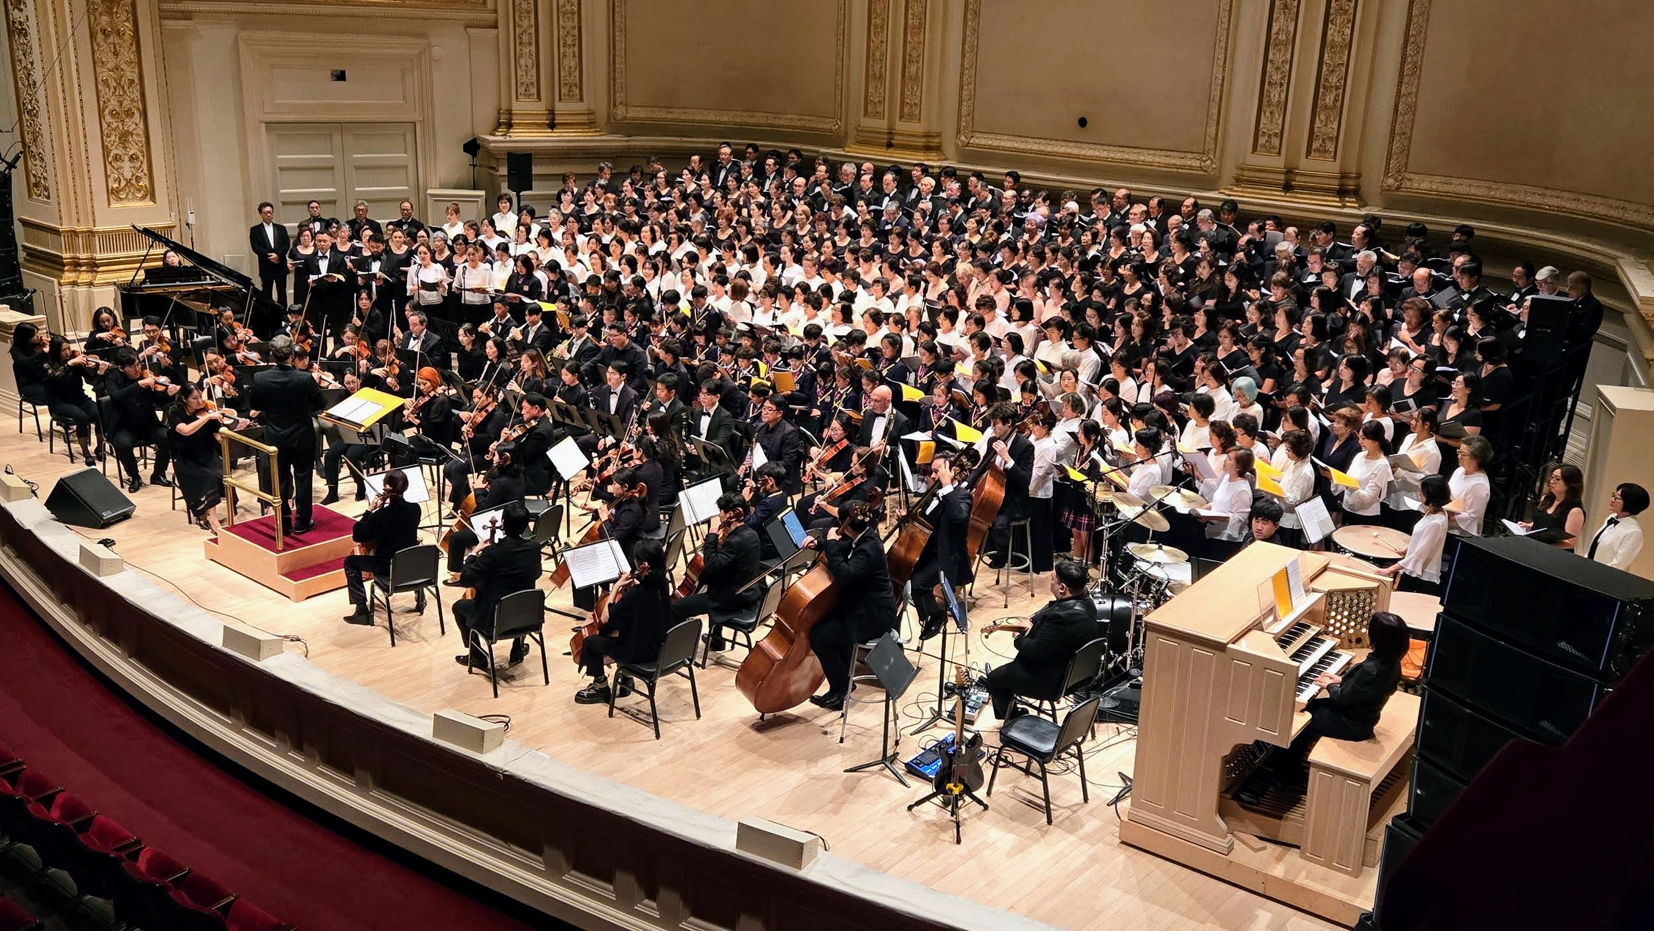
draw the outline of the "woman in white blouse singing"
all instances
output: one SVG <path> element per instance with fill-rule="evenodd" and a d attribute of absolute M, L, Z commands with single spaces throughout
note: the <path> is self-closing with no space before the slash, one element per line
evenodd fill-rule
<path fill-rule="evenodd" d="M 1457 455 L 1459 466 L 1447 481 L 1452 499 L 1460 509 L 1453 522 L 1451 531 L 1480 537 L 1483 517 L 1490 497 L 1490 484 L 1485 469 L 1493 455 L 1492 444 L 1483 436 L 1468 436 L 1459 442 Z"/>
<path fill-rule="evenodd" d="M 1308 432 L 1303 430 L 1288 430 L 1283 436 L 1273 464 L 1283 473 L 1278 483 L 1284 493 L 1281 527 L 1289 531 L 1293 541 L 1301 541 L 1301 522 L 1296 512 L 1297 507 L 1315 496 L 1315 474 L 1312 462 L 1313 442 Z"/>
<path fill-rule="evenodd" d="M 448 276 L 446 270 L 440 265 L 433 262 L 431 248 L 422 244 L 416 248 L 416 262 L 409 267 L 407 291 L 414 303 L 422 307 L 431 307 L 443 303 L 447 294 L 448 286 Z"/>
<path fill-rule="evenodd" d="M 1444 509 L 1451 499 L 1451 494 L 1445 481 L 1438 475 L 1428 475 L 1421 481 L 1420 488 L 1423 515 L 1413 528 L 1406 552 L 1398 562 L 1381 571 L 1395 579 L 1399 590 L 1434 595 L 1440 595 L 1440 571 L 1444 542 L 1448 533 L 1449 519 Z"/>
<path fill-rule="evenodd" d="M 1393 473 L 1385 451 L 1386 434 L 1383 424 L 1377 421 L 1366 421 L 1358 431 L 1360 451 L 1351 461 L 1348 473 L 1359 485 L 1355 489 L 1343 485 L 1344 525 L 1380 524 L 1380 506 L 1389 490 L 1393 479 Z"/>
<path fill-rule="evenodd" d="M 1134 435 L 1134 451 L 1139 462 L 1131 469 L 1127 492 L 1145 501 L 1154 499 L 1149 488 L 1165 483 L 1159 460 L 1155 458 L 1161 452 L 1163 439 L 1159 431 L 1149 426 L 1136 431 Z"/>
<path fill-rule="evenodd" d="M 1212 498 L 1210 513 L 1200 514 L 1200 518 L 1208 523 L 1205 529 L 1207 538 L 1239 542 L 1248 531 L 1252 497 L 1252 481 L 1254 473 L 1254 457 L 1250 451 L 1242 448 L 1234 448 L 1225 459 L 1223 475 Z"/>

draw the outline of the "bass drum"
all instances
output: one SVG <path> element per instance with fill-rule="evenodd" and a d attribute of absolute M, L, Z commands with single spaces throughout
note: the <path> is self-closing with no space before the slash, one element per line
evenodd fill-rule
<path fill-rule="evenodd" d="M 1093 594 L 1092 599 L 1098 621 L 1098 637 L 1105 639 L 1108 652 L 1115 655 L 1123 654 L 1130 646 L 1129 639 L 1133 607 L 1131 598 L 1121 595 Z"/>

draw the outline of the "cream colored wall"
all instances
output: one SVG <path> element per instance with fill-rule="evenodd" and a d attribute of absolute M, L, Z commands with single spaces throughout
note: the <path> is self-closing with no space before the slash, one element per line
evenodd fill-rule
<path fill-rule="evenodd" d="M 392 16 L 382 10 L 361 11 L 355 17 L 326 13 L 273 16 L 226 4 L 230 12 L 177 14 L 164 10 L 165 60 L 171 119 L 178 152 L 180 223 L 190 210 L 196 211 L 195 248 L 242 271 L 254 270 L 245 243 L 255 204 L 271 195 L 263 121 L 345 122 L 416 122 L 420 190 L 470 187 L 472 174 L 461 144 L 494 128 L 498 99 L 498 49 L 494 13 L 479 6 L 476 14 L 429 19 L 414 15 Z M 345 68 L 347 81 L 331 82 L 329 70 Z M 188 243 L 190 231 L 182 228 L 179 237 Z"/>

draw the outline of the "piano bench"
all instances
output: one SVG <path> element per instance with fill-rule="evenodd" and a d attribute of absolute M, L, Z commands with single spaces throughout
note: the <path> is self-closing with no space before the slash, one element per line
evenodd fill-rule
<path fill-rule="evenodd" d="M 1411 754 L 1420 703 L 1418 696 L 1398 691 L 1386 703 L 1372 738 L 1363 741 L 1319 740 L 1309 755 L 1309 784 L 1305 804 L 1304 829 L 1300 852 L 1304 860 L 1353 876 L 1359 876 L 1366 864 L 1369 833 L 1378 827 L 1373 820 L 1383 818 L 1406 789 L 1406 778 L 1394 780 L 1384 793 L 1374 792 Z"/>

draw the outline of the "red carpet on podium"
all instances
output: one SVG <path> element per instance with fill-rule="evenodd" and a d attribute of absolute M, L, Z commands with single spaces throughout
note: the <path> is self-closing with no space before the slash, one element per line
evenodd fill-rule
<path fill-rule="evenodd" d="M 324 506 L 315 506 L 313 510 L 314 529 L 300 535 L 287 535 L 284 540 L 284 547 L 289 549 L 300 546 L 311 545 L 349 536 L 356 522 L 353 518 L 338 513 Z M 225 527 L 225 532 L 274 552 L 276 540 L 276 516 L 272 514 L 248 521 L 239 521 L 233 528 Z"/>
<path fill-rule="evenodd" d="M 207 875 L 302 931 L 340 929 L 569 928 L 508 901 L 496 909 L 450 886 L 460 882 L 435 871 L 429 874 L 381 853 L 375 840 L 367 847 L 277 800 L 151 720 L 75 657 L 4 583 L 0 587 L 0 743 L 154 846 Z"/>

